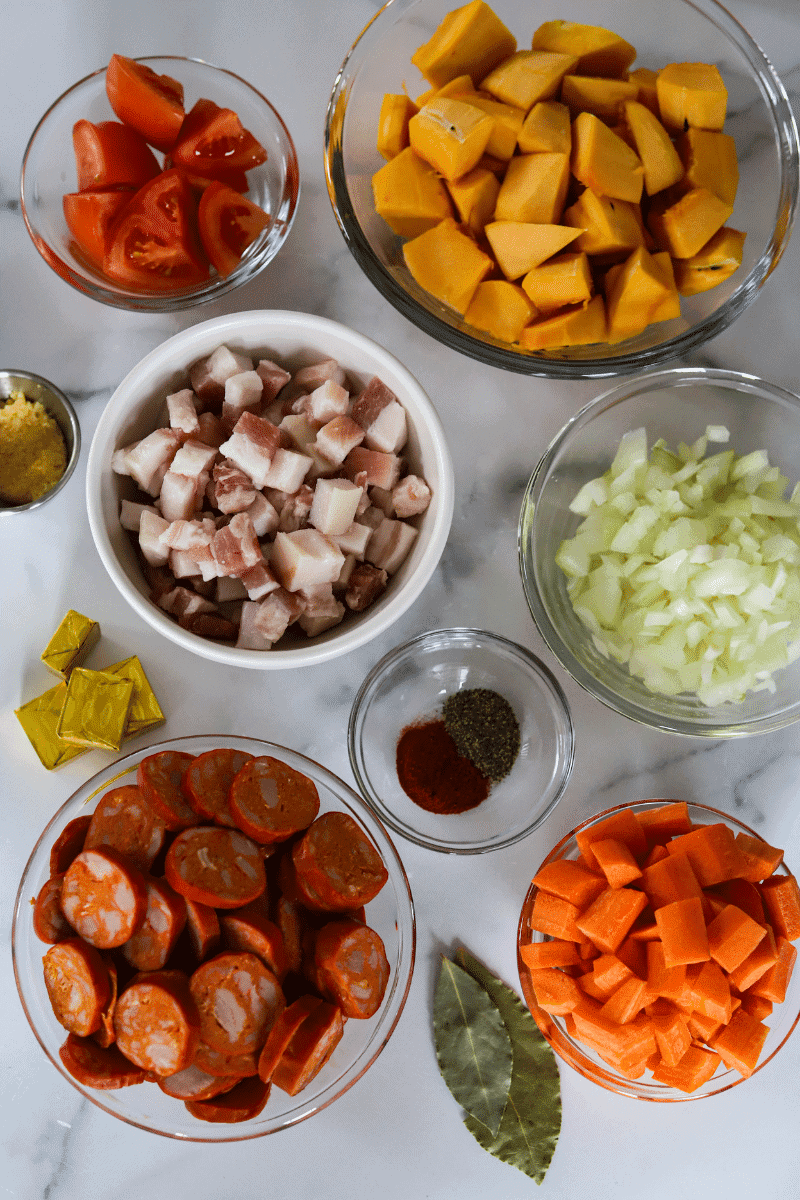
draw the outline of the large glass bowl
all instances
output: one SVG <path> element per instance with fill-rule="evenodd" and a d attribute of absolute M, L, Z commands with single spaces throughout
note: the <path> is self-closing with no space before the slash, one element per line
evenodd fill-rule
<path fill-rule="evenodd" d="M 784 87 L 763 52 L 734 17 L 715 0 L 579 0 L 564 14 L 549 0 L 493 0 L 491 7 L 517 38 L 519 48 L 529 47 L 534 29 L 557 16 L 613 29 L 638 48 L 637 64 L 657 69 L 671 62 L 704 61 L 718 64 L 729 92 L 727 130 L 737 141 L 741 174 L 735 209 L 729 224 L 747 233 L 742 266 L 727 281 L 706 293 L 682 300 L 682 317 L 649 327 L 640 335 L 616 345 L 575 347 L 543 354 L 523 351 L 477 330 L 415 283 L 403 261 L 402 242 L 375 212 L 370 179 L 384 162 L 376 148 L 379 109 L 385 92 L 421 95 L 429 86 L 410 60 L 417 47 L 426 42 L 457 0 L 389 0 L 359 36 L 336 76 L 327 116 L 325 154 L 329 196 L 344 238 L 361 268 L 386 299 L 418 327 L 446 345 L 490 365 L 525 374 L 568 379 L 617 375 L 653 366 L 683 354 L 723 331 L 755 298 L 787 245 L 798 196 L 798 136 Z"/>
<path fill-rule="evenodd" d="M 160 74 L 166 74 L 183 84 L 187 112 L 199 98 L 208 98 L 220 107 L 234 109 L 243 124 L 267 151 L 267 161 L 247 173 L 249 199 L 267 213 L 271 222 L 250 246 L 234 270 L 224 279 L 212 267 L 208 281 L 174 292 L 132 290 L 107 278 L 81 255 L 65 222 L 62 202 L 64 194 L 77 190 L 76 172 L 71 129 L 80 118 L 98 122 L 115 119 L 105 91 L 105 66 L 76 83 L 51 105 L 33 132 L 23 158 L 21 181 L 22 214 L 36 249 L 61 278 L 85 294 L 111 306 L 131 310 L 159 312 L 177 311 L 214 300 L 256 276 L 275 256 L 289 233 L 299 197 L 299 175 L 297 157 L 292 138 L 279 113 L 263 95 L 234 73 L 201 60 L 163 55 L 136 59 Z"/>
<path fill-rule="evenodd" d="M 729 445 L 740 455 L 761 447 L 793 484 L 800 476 L 800 398 L 750 375 L 721 370 L 682 368 L 645 375 L 622 384 L 596 398 L 570 419 L 548 448 L 530 478 L 522 504 L 519 527 L 519 557 L 523 588 L 532 616 L 550 649 L 579 684 L 609 707 L 638 722 L 671 732 L 697 736 L 730 737 L 782 728 L 800 718 L 800 660 L 774 674 L 775 691 L 749 692 L 742 702 L 709 707 L 689 693 L 669 697 L 652 693 L 623 666 L 603 656 L 594 646 L 592 635 L 574 613 L 566 587 L 566 577 L 556 565 L 554 556 L 562 540 L 573 535 L 581 519 L 567 507 L 583 484 L 607 471 L 624 432 L 645 426 L 650 447 L 661 436 L 674 448 L 680 440 L 691 444 L 710 425 L 725 425 L 731 433 Z"/>
<path fill-rule="evenodd" d="M 648 1070 L 640 1079 L 632 1080 L 618 1073 L 584 1044 L 569 1034 L 563 1017 L 547 1013 L 538 1006 L 527 966 L 518 953 L 518 968 L 524 998 L 542 1033 L 562 1060 L 586 1078 L 619 1095 L 656 1102 L 677 1102 L 700 1099 L 719 1094 L 746 1081 L 745 1077 L 721 1064 L 712 1078 L 690 1094 L 652 1079 Z M 800 974 L 796 971 L 792 977 L 783 1003 L 775 1005 L 773 1011 L 764 1021 L 770 1030 L 753 1074 L 763 1069 L 785 1044 L 800 1019 Z M 647 800 L 628 804 L 621 804 L 593 815 L 560 840 L 534 874 L 547 864 L 563 859 L 574 860 L 580 855 L 576 835 L 612 814 L 628 808 L 636 812 L 658 808 L 670 800 Z M 764 837 L 729 815 L 711 807 L 695 803 L 688 803 L 689 820 L 696 824 L 726 823 L 735 834 L 741 832 L 757 838 Z M 529 919 L 538 888 L 532 883 L 523 903 L 517 932 L 517 946 L 549 940 L 546 936 L 529 928 Z M 783 862 L 776 873 L 792 874 Z"/>
<path fill-rule="evenodd" d="M 12 957 L 19 995 L 32 1030 L 48 1058 L 73 1087 L 103 1111 L 145 1131 L 188 1141 L 219 1142 L 249 1139 L 284 1129 L 318 1113 L 346 1092 L 370 1067 L 393 1034 L 406 1000 L 414 967 L 416 930 L 413 902 L 404 867 L 385 829 L 355 792 L 328 770 L 297 752 L 267 741 L 231 735 L 199 735 L 170 740 L 129 753 L 91 778 L 64 803 L 43 831 L 24 870 L 16 898 L 12 934 Z M 389 875 L 387 883 L 367 908 L 367 921 L 382 937 L 391 969 L 388 987 L 378 1012 L 369 1020 L 347 1020 L 343 1038 L 324 1068 L 305 1089 L 293 1098 L 274 1086 L 265 1109 L 253 1120 L 236 1125 L 214 1125 L 196 1120 L 179 1100 L 165 1096 L 157 1086 L 146 1084 L 101 1092 L 78 1083 L 62 1066 L 58 1051 L 67 1033 L 55 1020 L 43 981 L 42 958 L 47 948 L 34 934 L 32 901 L 49 876 L 49 849 L 70 820 L 91 811 L 106 788 L 133 781 L 138 763 L 148 755 L 167 749 L 198 755 L 218 747 L 233 747 L 258 755 L 273 755 L 311 778 L 319 791 L 321 813 L 334 810 L 350 814 L 379 851 Z"/>

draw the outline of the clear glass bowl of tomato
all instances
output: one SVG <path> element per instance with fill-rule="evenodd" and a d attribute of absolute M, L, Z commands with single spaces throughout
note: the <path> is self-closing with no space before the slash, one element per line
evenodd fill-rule
<path fill-rule="evenodd" d="M 20 201 L 26 226 L 39 253 L 64 281 L 100 302 L 124 309 L 159 312 L 180 310 L 213 300 L 253 278 L 275 256 L 289 233 L 299 197 L 299 173 L 295 146 L 281 115 L 263 95 L 233 72 L 196 59 L 154 55 L 134 62 L 183 85 L 185 113 L 193 115 L 180 134 L 190 158 L 227 186 L 211 188 L 182 162 L 173 164 L 174 153 L 151 146 L 157 173 L 147 182 L 147 196 L 139 190 L 149 160 L 122 130 L 106 91 L 106 66 L 77 82 L 51 105 L 33 132 L 23 158 Z M 230 170 L 230 157 L 214 161 L 196 153 L 201 140 L 206 154 L 221 146 L 230 155 L 224 140 L 227 119 L 218 112 L 230 110 L 267 157 L 252 152 Z M 267 220 L 240 257 L 229 253 L 234 224 L 252 220 L 252 210 L 235 199 L 239 196 L 266 214 Z M 79 195 L 77 220 L 83 224 L 89 244 L 101 229 L 103 246 L 94 259 L 76 240 L 65 218 L 65 197 Z M 205 212 L 205 232 L 217 249 L 215 255 L 227 274 L 208 263 L 198 236 L 197 219 L 201 203 Z M 136 270 L 136 255 L 163 253 L 167 265 L 154 272 Z M 177 207 L 189 218 L 158 226 L 153 240 L 153 212 Z M 103 269 L 102 252 L 124 240 L 127 250 L 116 257 L 109 274 Z M 146 89 L 128 97 L 133 106 L 149 103 Z M 110 163 L 113 176 L 130 177 L 114 185 L 101 172 Z M 190 270 L 172 272 L 172 261 L 190 263 Z M 92 186 L 100 162 L 101 185 Z M 116 236 L 125 222 L 124 239 Z M 80 126 L 73 145 L 73 130 Z"/>

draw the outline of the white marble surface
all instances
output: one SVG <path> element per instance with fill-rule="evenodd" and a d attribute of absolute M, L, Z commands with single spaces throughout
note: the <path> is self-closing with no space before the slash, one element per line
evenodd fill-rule
<path fill-rule="evenodd" d="M 518 1200 L 538 1193 L 533 1182 L 478 1149 L 437 1071 L 429 1023 L 439 953 L 463 942 L 514 986 L 516 919 L 531 872 L 555 838 L 597 808 L 649 795 L 696 798 L 738 815 L 797 857 L 800 850 L 800 740 L 795 729 L 730 744 L 681 739 L 638 729 L 580 692 L 556 665 L 529 619 L 516 572 L 516 521 L 524 483 L 541 450 L 565 419 L 598 390 L 593 383 L 565 385 L 505 375 L 448 352 L 402 319 L 362 276 L 336 228 L 323 183 L 321 128 L 335 68 L 378 6 L 368 0 L 241 0 L 230 6 L 203 0 L 143 0 L 134 8 L 117 0 L 6 0 L 2 19 L 4 54 L 0 132 L 1 366 L 31 369 L 57 382 L 75 401 L 85 441 L 80 464 L 58 502 L 23 517 L 1 519 L 0 747 L 1 851 L 0 1195 L 27 1200 L 220 1199 L 274 1194 L 308 1200 L 364 1196 Z M 545 828 L 514 847 L 485 857 L 449 858 L 400 843 L 418 909 L 417 973 L 395 1036 L 367 1075 L 334 1107 L 294 1129 L 254 1142 L 213 1147 L 179 1144 L 123 1126 L 84 1101 L 44 1059 L 18 1003 L 11 967 L 11 915 L 17 880 L 40 829 L 72 790 L 102 764 L 99 754 L 84 756 L 49 776 L 36 762 L 12 712 L 47 685 L 37 656 L 68 607 L 92 614 L 103 626 L 105 662 L 138 652 L 169 715 L 164 736 L 208 730 L 264 736 L 312 755 L 350 782 L 345 740 L 348 709 L 362 676 L 385 651 L 419 630 L 457 624 L 482 626 L 514 638 L 542 656 L 564 685 L 577 729 L 576 766 L 567 794 Z M 256 307 L 298 308 L 339 319 L 384 344 L 412 369 L 435 401 L 447 429 L 458 478 L 454 524 L 443 562 L 416 607 L 390 632 L 346 659 L 299 673 L 260 674 L 216 668 L 158 639 L 121 600 L 96 557 L 86 520 L 83 490 L 87 448 L 106 399 L 130 366 L 173 331 L 219 312 Z M 297 219 L 285 249 L 260 278 L 219 304 L 175 318 L 124 314 L 83 298 L 51 274 L 27 238 L 18 204 L 18 168 L 25 142 L 42 111 L 73 81 L 107 61 L 112 52 L 193 54 L 232 68 L 267 93 L 287 120 L 298 146 L 303 189 Z M 800 1035 L 772 1063 L 744 1086 L 706 1102 L 664 1107 L 617 1098 L 562 1068 L 563 1131 L 550 1171 L 538 1194 L 556 1200 L 588 1195 L 617 1200 L 760 1196 L 788 1200 L 800 1197 Z M 696 360 L 751 372 L 800 390 L 798 292 L 798 235 L 756 304 Z M 800 13 L 796 0 L 731 0 L 731 10 L 762 44 L 797 97 Z"/>

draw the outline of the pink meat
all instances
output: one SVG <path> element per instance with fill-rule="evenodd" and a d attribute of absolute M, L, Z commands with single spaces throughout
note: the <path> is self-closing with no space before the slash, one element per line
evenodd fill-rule
<path fill-rule="evenodd" d="M 364 471 L 366 475 L 366 481 L 369 486 L 375 485 L 390 491 L 399 480 L 401 461 L 399 457 L 392 453 L 385 453 L 358 446 L 349 452 L 343 464 L 345 475 L 356 483 L 360 481 L 355 477 Z"/>
<path fill-rule="evenodd" d="M 424 512 L 430 504 L 431 496 L 431 490 L 423 479 L 415 475 L 408 475 L 401 479 L 391 492 L 391 499 L 395 514 L 400 518 L 408 518 Z"/>
<path fill-rule="evenodd" d="M 248 412 L 244 412 L 238 420 L 230 437 L 220 448 L 220 452 L 230 459 L 250 477 L 257 488 L 265 486 L 267 476 L 274 454 L 278 447 L 280 438 L 278 428 L 269 422 Z"/>
<path fill-rule="evenodd" d="M 188 388 L 166 396 L 170 427 L 190 437 L 196 437 L 199 431 L 199 423 L 194 394 L 192 390 Z"/>
<path fill-rule="evenodd" d="M 212 473 L 212 483 L 215 506 L 222 512 L 228 514 L 239 512 L 249 508 L 255 499 L 257 492 L 250 478 L 236 464 L 229 460 L 224 460 L 215 464 Z"/>
<path fill-rule="evenodd" d="M 314 445 L 315 449 L 330 462 L 337 466 L 344 462 L 348 454 L 363 442 L 365 435 L 364 430 L 350 416 L 344 415 L 333 418 L 319 429 Z"/>

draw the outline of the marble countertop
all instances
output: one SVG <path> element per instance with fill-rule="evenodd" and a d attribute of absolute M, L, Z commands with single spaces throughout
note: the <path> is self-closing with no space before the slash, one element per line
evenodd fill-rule
<path fill-rule="evenodd" d="M 2 631 L 0 635 L 0 858 L 3 1036 L 0 1042 L 0 1195 L 25 1200 L 91 1200 L 95 1197 L 212 1200 L 275 1194 L 306 1200 L 350 1200 L 355 1195 L 458 1200 L 572 1200 L 589 1190 L 602 1200 L 767 1196 L 772 1200 L 795 1200 L 800 1194 L 800 1035 L 751 1081 L 710 1101 L 662 1107 L 616 1097 L 562 1067 L 563 1127 L 553 1162 L 542 1187 L 482 1151 L 469 1135 L 437 1069 L 429 1015 L 440 955 L 463 943 L 513 986 L 517 986 L 514 936 L 519 907 L 533 870 L 556 839 L 595 810 L 648 795 L 701 800 L 743 818 L 796 861 L 800 849 L 799 728 L 730 743 L 674 737 L 636 727 L 584 694 L 554 661 L 528 616 L 516 566 L 516 523 L 524 484 L 541 451 L 565 420 L 599 390 L 597 383 L 554 383 L 505 374 L 449 352 L 400 317 L 363 277 L 336 227 L 323 182 L 321 128 L 336 67 L 378 6 L 368 0 L 240 0 L 234 7 L 201 0 L 141 1 L 137 8 L 92 0 L 8 0 L 4 8 L 3 106 L 0 110 L 0 366 L 29 369 L 53 380 L 73 398 L 85 439 L 78 468 L 57 502 L 24 516 L 0 520 Z M 480 857 L 443 856 L 399 841 L 417 907 L 418 959 L 408 1002 L 394 1036 L 364 1079 L 322 1114 L 274 1137 L 226 1146 L 185 1145 L 128 1128 L 85 1101 L 45 1060 L 18 1002 L 11 966 L 11 919 L 17 882 L 38 833 L 68 795 L 108 760 L 93 752 L 48 775 L 35 759 L 12 710 L 46 688 L 39 653 L 70 606 L 99 620 L 109 661 L 138 652 L 169 717 L 149 741 L 203 730 L 261 736 L 303 751 L 352 783 L 346 748 L 347 717 L 356 689 L 369 668 L 391 647 L 424 629 L 453 625 L 483 626 L 527 645 L 554 670 L 567 695 L 576 728 L 576 764 L 567 792 L 545 827 L 509 849 Z M 215 667 L 160 639 L 121 599 L 98 559 L 85 515 L 85 460 L 95 425 L 115 385 L 142 356 L 178 329 L 223 312 L 261 307 L 299 309 L 338 319 L 380 342 L 412 369 L 442 414 L 457 473 L 455 517 L 443 561 L 417 604 L 387 633 L 346 658 L 300 672 L 256 673 Z M 218 304 L 175 316 L 130 315 L 87 300 L 55 277 L 32 247 L 19 212 L 18 168 L 27 138 L 42 112 L 66 87 L 119 52 L 133 56 L 155 52 L 200 56 L 235 70 L 267 94 L 287 120 L 298 147 L 303 191 L 295 224 L 283 251 L 260 277 Z M 692 361 L 751 372 L 800 391 L 799 240 L 798 233 L 757 303 Z M 795 0 L 730 0 L 730 9 L 768 53 L 796 101 L 800 75 L 800 11 Z"/>

